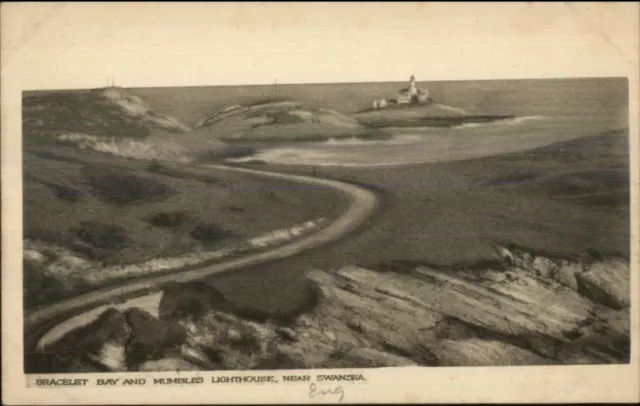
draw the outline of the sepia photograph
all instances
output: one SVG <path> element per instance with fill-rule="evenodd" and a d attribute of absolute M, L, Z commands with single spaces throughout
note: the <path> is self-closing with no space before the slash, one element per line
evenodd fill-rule
<path fill-rule="evenodd" d="M 424 82 L 412 75 L 404 82 L 169 88 L 123 88 L 114 83 L 90 90 L 23 93 L 24 288 L 26 372 L 71 372 L 156 370 L 345 368 L 414 365 L 438 366 L 624 363 L 629 361 L 629 188 L 627 82 L 625 78 L 438 82 Z"/>
<path fill-rule="evenodd" d="M 31 378 L 29 388 L 68 391 L 129 384 L 147 389 L 229 385 L 299 385 L 302 402 L 344 402 L 373 372 L 425 369 L 435 376 L 454 367 L 515 367 L 628 366 L 632 363 L 632 274 L 637 273 L 633 220 L 633 147 L 637 139 L 637 80 L 622 61 L 627 44 L 614 45 L 615 36 L 584 47 L 574 39 L 588 31 L 597 12 L 583 4 L 518 3 L 491 14 L 492 5 L 460 6 L 422 3 L 368 5 L 344 4 L 85 4 L 56 3 L 2 9 L 36 16 L 32 31 L 25 27 L 3 51 L 22 73 L 11 102 L 20 138 L 3 130 L 3 189 L 6 160 L 17 163 L 18 228 L 3 228 L 3 252 L 8 237 L 21 247 L 11 296 L 20 302 L 17 347 L 23 365 L 11 365 L 13 372 Z M 614 17 L 639 7 L 599 4 Z M 18 157 L 6 158 L 9 136 L 18 147 Z M 8 92 L 3 79 L 3 111 Z M 7 286 L 3 261 L 3 297 Z"/>

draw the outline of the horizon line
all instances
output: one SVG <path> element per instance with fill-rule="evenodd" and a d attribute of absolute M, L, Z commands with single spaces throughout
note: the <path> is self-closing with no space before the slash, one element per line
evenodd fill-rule
<path fill-rule="evenodd" d="M 32 89 L 28 88 L 22 89 L 22 92 L 61 91 L 77 91 L 103 89 L 112 87 L 128 89 L 146 89 L 169 88 L 192 88 L 215 87 L 230 87 L 285 86 L 326 85 L 382 84 L 401 83 L 408 82 L 409 78 L 405 80 L 360 81 L 312 82 L 279 82 L 239 84 L 205 84 L 183 85 L 166 85 L 144 86 L 126 86 L 128 85 L 64 88 L 48 88 Z M 533 78 L 529 77 L 515 78 L 496 78 L 462 79 L 445 79 L 423 80 L 416 80 L 416 83 L 468 82 L 507 81 L 525 81 L 558 80 L 578 80 L 601 79 L 629 79 L 625 76 L 606 75 L 608 76 L 586 76 L 564 77 L 551 77 Z"/>

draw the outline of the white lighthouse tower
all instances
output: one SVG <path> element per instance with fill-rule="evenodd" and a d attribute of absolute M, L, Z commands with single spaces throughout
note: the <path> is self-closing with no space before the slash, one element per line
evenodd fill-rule
<path fill-rule="evenodd" d="M 416 96 L 417 96 L 418 92 L 416 85 L 415 78 L 416 77 L 412 74 L 410 78 L 409 91 L 409 95 L 410 95 L 412 99 Z"/>

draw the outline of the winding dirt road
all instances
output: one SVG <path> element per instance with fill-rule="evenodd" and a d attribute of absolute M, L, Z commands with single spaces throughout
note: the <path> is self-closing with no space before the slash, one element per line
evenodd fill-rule
<path fill-rule="evenodd" d="M 26 313 L 24 319 L 25 337 L 38 335 L 38 328 L 55 320 L 72 315 L 81 311 L 86 311 L 96 306 L 115 301 L 124 297 L 130 297 L 138 293 L 143 294 L 169 283 L 194 281 L 211 275 L 239 269 L 244 267 L 291 256 L 337 239 L 353 231 L 373 214 L 378 204 L 378 200 L 375 194 L 368 190 L 354 185 L 332 180 L 242 168 L 214 165 L 206 165 L 207 168 L 245 173 L 251 176 L 267 177 L 284 181 L 331 188 L 340 192 L 349 197 L 351 202 L 347 210 L 337 219 L 317 232 L 302 239 L 275 248 L 270 250 L 248 255 L 210 266 L 197 269 L 191 269 L 139 280 L 124 282 L 119 285 L 101 289 L 53 304 L 44 308 Z"/>

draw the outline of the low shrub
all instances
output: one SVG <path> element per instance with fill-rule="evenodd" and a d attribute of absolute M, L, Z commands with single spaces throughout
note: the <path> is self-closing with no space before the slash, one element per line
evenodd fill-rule
<path fill-rule="evenodd" d="M 165 200 L 178 192 L 166 185 L 151 178 L 146 178 L 129 173 L 103 169 L 97 170 L 87 167 L 85 175 L 90 185 L 92 195 L 106 202 L 119 205 L 160 201 Z"/>
<path fill-rule="evenodd" d="M 75 236 L 92 247 L 104 250 L 113 250 L 125 248 L 130 241 L 125 229 L 115 225 L 91 221 L 82 221 L 80 225 L 72 230 Z"/>
<path fill-rule="evenodd" d="M 206 243 L 214 242 L 222 239 L 234 236 L 234 234 L 229 231 L 222 228 L 213 223 L 201 223 L 196 225 L 190 233 L 190 236 L 194 239 Z"/>
<path fill-rule="evenodd" d="M 184 212 L 163 212 L 152 215 L 145 220 L 156 227 L 174 228 L 178 227 L 186 222 L 190 217 L 188 213 Z"/>
<path fill-rule="evenodd" d="M 59 298 L 60 294 L 66 292 L 66 285 L 54 276 L 46 273 L 43 267 L 24 260 L 23 267 L 23 304 L 25 309 L 31 309 L 43 304 Z"/>
<path fill-rule="evenodd" d="M 71 202 L 75 202 L 80 201 L 83 197 L 83 193 L 76 189 L 63 185 L 51 183 L 44 183 L 44 185 L 50 188 L 53 192 L 55 196 L 61 199 Z"/>

